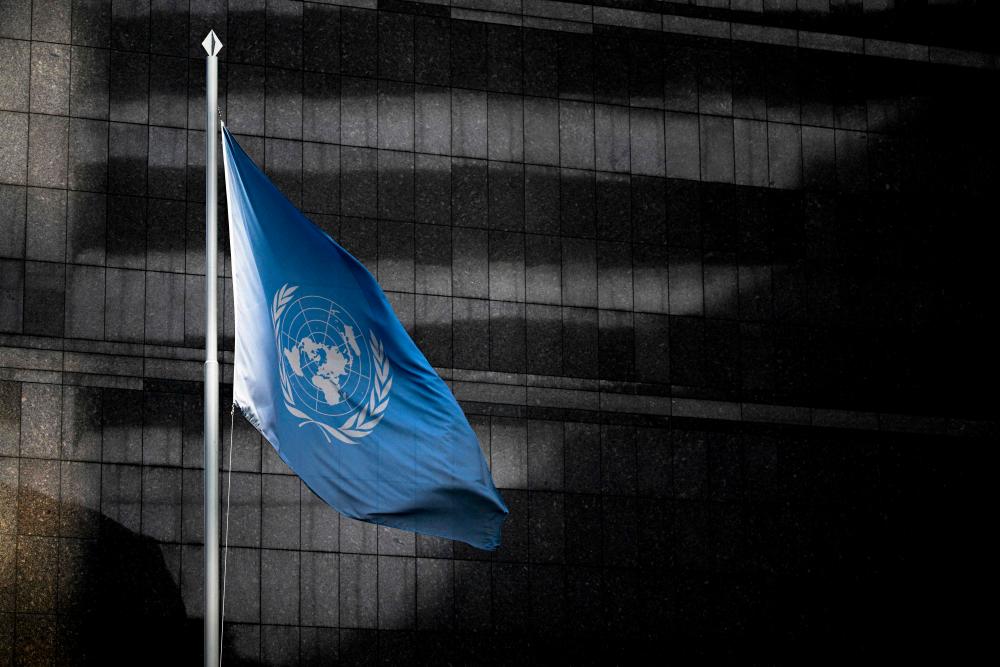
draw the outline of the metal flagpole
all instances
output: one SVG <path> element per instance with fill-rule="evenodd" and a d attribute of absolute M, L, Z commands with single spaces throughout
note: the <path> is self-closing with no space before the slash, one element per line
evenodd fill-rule
<path fill-rule="evenodd" d="M 205 345 L 206 357 L 204 367 L 204 511 L 205 544 L 204 551 L 205 578 L 204 667 L 215 667 L 219 660 L 219 513 L 218 413 L 219 407 L 219 372 L 217 342 L 217 158 L 218 128 L 217 103 L 217 55 L 223 45 L 212 30 L 202 43 L 207 53 L 206 64 L 205 180 L 206 194 L 205 225 Z"/>

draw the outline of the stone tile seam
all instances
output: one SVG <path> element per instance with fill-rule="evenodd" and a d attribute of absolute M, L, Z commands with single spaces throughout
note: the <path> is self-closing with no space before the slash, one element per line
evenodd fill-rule
<path fill-rule="evenodd" d="M 564 3 L 537 0 L 519 12 L 501 7 L 485 10 L 481 3 L 451 1 L 450 19 L 528 27 L 564 32 L 593 33 L 593 25 L 600 25 L 709 38 L 807 49 L 970 68 L 995 70 L 1000 68 L 1000 55 L 928 44 L 905 42 L 834 33 L 829 33 L 668 14 L 595 6 L 591 17 L 552 18 L 561 13 L 546 8 Z M 399 13 L 396 9 L 378 9 L 374 1 L 340 0 L 327 0 L 325 4 L 350 8 Z M 26 39 L 19 37 L 4 37 L 12 41 L 52 44 L 95 49 L 103 48 L 68 43 Z M 440 6 L 445 3 L 432 0 L 409 0 L 414 3 Z"/>
<path fill-rule="evenodd" d="M 531 308 L 557 309 L 561 311 L 606 313 L 620 315 L 650 316 L 660 318 L 704 318 L 703 313 L 677 312 L 640 308 L 630 309 L 624 306 L 613 305 L 570 303 L 536 300 L 532 298 L 493 298 L 486 296 L 476 296 L 384 289 L 385 294 L 395 297 L 425 299 L 455 299 L 465 302 Z M 33 334 L 18 334 L 0 333 L 0 347 L 16 347 L 24 349 L 136 356 L 127 349 L 144 346 L 154 352 L 162 350 L 169 351 L 165 358 L 178 359 L 187 351 L 198 349 L 176 344 L 153 342 L 136 342 L 77 337 L 65 339 L 65 344 L 58 341 L 50 346 L 29 340 L 25 346 L 9 340 L 15 337 L 29 337 Z M 86 268 L 121 273 L 194 278 L 203 278 L 204 274 L 87 264 L 0 256 L 2 261 L 38 264 L 51 264 L 57 267 Z M 753 320 L 727 315 L 706 317 L 715 323 L 764 325 L 782 322 L 778 320 Z M 513 234 L 524 234 L 528 242 L 534 237 L 553 238 L 554 235 L 514 232 L 502 232 Z M 598 241 L 596 245 L 640 245 L 614 241 Z M 714 252 L 710 249 L 677 247 L 677 251 Z M 220 276 L 220 282 L 224 280 L 227 289 L 231 289 L 232 275 Z M 592 238 L 561 237 L 592 242 Z M 228 317 L 232 310 L 228 305 L 225 313 Z M 147 358 L 162 356 L 157 354 L 146 354 Z M 96 350 L 103 346 L 111 351 Z M 738 262 L 733 262 L 733 266 L 743 266 Z M 668 246 L 652 246 L 658 248 L 671 248 Z M 227 338 L 232 333 L 227 331 Z"/>
<path fill-rule="evenodd" d="M 958 419 L 945 416 L 923 416 L 817 407 L 769 404 L 616 392 L 600 389 L 583 389 L 530 385 L 526 381 L 505 383 L 455 378 L 466 373 L 461 369 L 435 368 L 455 392 L 457 399 L 523 407 L 567 409 L 626 414 L 643 414 L 664 417 L 679 417 L 731 422 L 793 425 L 866 431 L 976 437 L 996 435 L 997 429 L 995 422 Z M 143 376 L 120 373 L 66 369 L 64 360 L 61 370 L 9 365 L 6 358 L 0 358 L 0 380 L 73 386 L 121 386 L 121 380 L 125 380 L 125 388 L 141 390 L 144 380 L 175 380 L 197 382 L 201 379 L 201 361 L 143 357 Z M 223 382 L 232 381 L 232 363 L 223 362 Z M 566 397 L 586 400 L 588 404 L 580 408 Z M 524 396 L 511 401 L 511 391 L 523 390 Z M 126 362 L 139 359 L 123 357 Z"/>
<path fill-rule="evenodd" d="M 453 19 L 546 28 L 557 31 L 592 32 L 591 25 L 602 25 L 746 42 L 794 47 L 811 50 L 829 51 L 893 59 L 986 69 L 998 69 L 998 58 L 995 54 L 923 44 L 744 23 L 598 6 L 582 6 L 590 10 L 590 17 L 558 10 L 558 6 L 567 4 L 545 0 L 526 2 L 519 12 L 496 4 L 473 1 L 451 0 L 451 15 Z M 528 19 L 546 19 L 546 25 L 528 24 Z M 410 0 L 422 4 L 442 4 L 425 0 Z M 340 4 L 333 0 L 329 4 Z"/>
<path fill-rule="evenodd" d="M 868 127 L 864 128 L 830 124 L 776 120 L 746 114 L 696 110 L 579 98 L 564 98 L 533 94 L 504 92 L 492 89 L 421 83 L 408 80 L 380 77 L 358 77 L 350 75 L 330 74 L 344 78 L 360 79 L 448 92 L 452 95 L 483 94 L 495 98 L 519 98 L 533 102 L 548 102 L 560 106 L 592 106 L 596 108 L 702 117 L 715 119 L 751 122 L 774 125 L 791 125 L 811 129 L 870 134 L 889 137 L 898 136 L 903 132 Z M 300 138 L 296 136 L 240 131 L 233 131 L 234 136 L 294 143 L 334 146 L 344 149 L 361 149 L 394 154 L 411 154 L 430 157 L 447 157 L 460 160 L 473 160 L 518 165 L 558 168 L 616 174 L 651 175 L 646 173 L 581 166 L 573 166 L 557 163 L 484 157 L 470 154 L 455 154 L 368 144 Z M 117 120 L 101 117 L 1 108 L 0 113 L 22 116 L 73 120 L 112 126 L 124 126 L 184 132 L 197 138 L 204 136 L 204 129 L 199 127 Z M 37 188 L 129 196 L 139 196 L 132 193 L 107 190 L 93 190 L 68 186 L 28 185 Z M 201 201 L 153 194 L 149 197 L 168 201 Z M 193 163 L 185 167 L 201 166 Z M 21 183 L 7 183 L 13 185 L 25 185 Z M 285 69 L 270 66 L 269 69 Z"/>

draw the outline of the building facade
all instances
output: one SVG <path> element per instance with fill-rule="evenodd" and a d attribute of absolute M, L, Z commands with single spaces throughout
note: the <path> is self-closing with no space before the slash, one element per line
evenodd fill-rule
<path fill-rule="evenodd" d="M 221 489 L 229 504 L 224 650 L 227 664 L 627 662 L 649 655 L 680 659 L 814 660 L 856 655 L 960 655 L 985 623 L 969 614 L 968 596 L 986 587 L 987 444 L 997 436 L 989 382 L 997 366 L 989 318 L 992 278 L 988 222 L 998 181 L 997 56 L 987 3 L 731 2 L 476 0 L 205 1 L 2 0 L 0 9 L 0 664 L 111 664 L 134 655 L 149 663 L 195 664 L 201 652 L 202 572 L 201 363 L 204 340 L 204 36 L 212 28 L 221 36 L 219 113 L 247 151 L 300 209 L 372 270 L 413 338 L 451 386 L 475 429 L 511 513 L 496 553 L 348 520 L 320 503 L 239 415 L 231 417 L 224 384 Z M 227 237 L 219 238 L 223 376 L 232 378 L 233 323 Z"/>

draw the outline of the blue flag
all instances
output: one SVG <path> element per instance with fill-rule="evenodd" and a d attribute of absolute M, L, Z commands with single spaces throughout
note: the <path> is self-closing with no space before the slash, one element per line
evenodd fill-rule
<path fill-rule="evenodd" d="M 234 401 L 294 472 L 323 500 L 346 516 L 374 523 L 463 541 L 486 550 L 499 546 L 501 525 L 508 511 L 496 488 L 475 435 L 452 394 L 404 330 L 375 279 L 363 265 L 307 219 L 267 179 L 224 127 L 224 156 L 235 301 L 235 340 Z"/>

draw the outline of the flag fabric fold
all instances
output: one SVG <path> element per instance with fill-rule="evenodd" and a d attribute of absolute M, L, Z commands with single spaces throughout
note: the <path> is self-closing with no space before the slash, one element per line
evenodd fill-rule
<path fill-rule="evenodd" d="M 262 173 L 223 126 L 223 145 L 235 303 L 235 355 L 233 401 L 292 469 L 319 497 L 344 515 L 364 521 L 463 541 L 485 550 L 499 546 L 501 526 L 508 510 L 495 485 L 476 437 L 454 397 L 403 328 L 373 275 L 356 259 L 301 214 Z"/>

